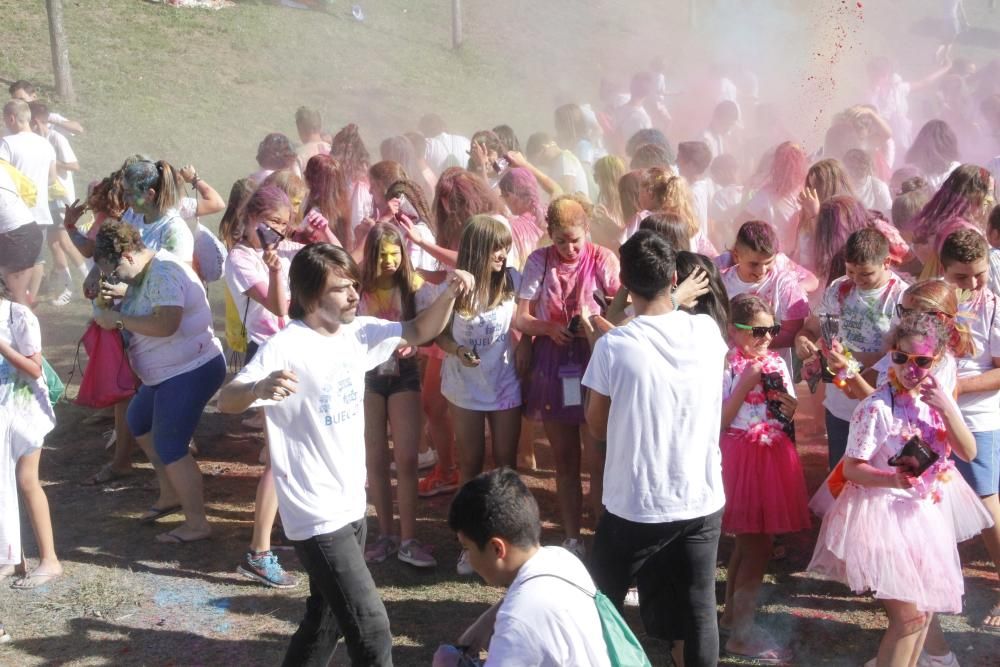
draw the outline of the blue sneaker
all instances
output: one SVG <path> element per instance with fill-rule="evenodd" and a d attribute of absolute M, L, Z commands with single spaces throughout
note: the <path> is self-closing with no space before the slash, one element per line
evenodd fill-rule
<path fill-rule="evenodd" d="M 275 554 L 271 550 L 254 554 L 248 550 L 237 569 L 238 573 L 248 578 L 257 580 L 270 587 L 279 588 L 292 588 L 298 586 L 298 580 L 284 571 Z"/>

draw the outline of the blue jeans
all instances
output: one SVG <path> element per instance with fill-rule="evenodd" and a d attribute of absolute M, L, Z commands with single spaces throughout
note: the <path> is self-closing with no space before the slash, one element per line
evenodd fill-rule
<path fill-rule="evenodd" d="M 309 595 L 306 601 L 306 613 L 290 642 L 283 663 L 284 667 L 314 666 L 324 667 L 330 662 L 340 636 L 344 637 L 351 663 L 356 666 L 392 667 L 392 640 L 387 614 L 364 558 L 362 549 L 366 539 L 366 523 L 363 518 L 333 532 L 294 542 L 294 548 L 309 577 Z"/>
<path fill-rule="evenodd" d="M 723 510 L 713 514 L 689 520 L 648 524 L 633 522 L 606 511 L 599 519 L 591 557 L 590 567 L 594 582 L 622 612 L 626 592 L 634 577 L 639 593 L 641 618 L 647 634 L 660 639 L 684 641 L 684 658 L 686 667 L 715 667 L 719 658 L 719 640 L 716 611 L 716 562 Z"/>
<path fill-rule="evenodd" d="M 827 431 L 829 469 L 833 470 L 843 457 L 846 450 L 850 428 L 850 422 L 839 418 L 831 414 L 829 410 L 825 410 L 825 419 Z"/>
<path fill-rule="evenodd" d="M 985 497 L 997 494 L 1000 486 L 1000 431 L 987 431 L 985 432 L 973 432 L 977 447 L 977 455 L 972 461 L 967 463 L 957 457 L 953 459 L 956 467 L 967 482 L 980 497 Z"/>

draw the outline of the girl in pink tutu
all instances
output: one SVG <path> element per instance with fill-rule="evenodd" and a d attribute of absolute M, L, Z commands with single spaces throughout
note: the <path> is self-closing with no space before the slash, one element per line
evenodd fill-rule
<path fill-rule="evenodd" d="M 859 404 L 853 414 L 843 469 L 845 483 L 825 516 L 809 570 L 847 584 L 855 593 L 870 591 L 884 606 L 890 621 L 876 657 L 867 664 L 879 667 L 904 667 L 915 663 L 925 642 L 933 613 L 960 612 L 964 586 L 956 543 L 958 530 L 966 534 L 974 523 L 980 530 L 991 524 L 948 457 L 953 452 L 964 461 L 975 457 L 976 443 L 952 397 L 932 375 L 945 352 L 951 333 L 944 319 L 919 313 L 906 314 L 888 337 L 892 365 L 886 382 Z M 963 516 L 960 529 L 955 517 Z"/>
<path fill-rule="evenodd" d="M 731 632 L 724 648 L 731 654 L 769 662 L 789 660 L 790 655 L 754 623 L 756 600 L 772 550 L 773 535 L 804 530 L 810 526 L 805 480 L 793 440 L 792 418 L 797 404 L 789 371 L 781 356 L 768 348 L 782 325 L 776 324 L 768 304 L 757 296 L 746 292 L 733 298 L 730 305 L 731 325 L 729 330 L 732 346 L 727 357 L 727 369 L 724 377 L 721 450 L 726 504 L 722 520 L 722 531 L 736 534 L 736 544 L 728 565 L 725 607 L 719 626 Z"/>

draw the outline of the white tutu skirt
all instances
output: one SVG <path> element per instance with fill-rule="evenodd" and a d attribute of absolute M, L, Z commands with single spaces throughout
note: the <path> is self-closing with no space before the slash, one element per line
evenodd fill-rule
<path fill-rule="evenodd" d="M 979 497 L 952 464 L 949 468 L 938 473 L 941 512 L 953 527 L 955 541 L 960 542 L 970 539 L 994 524 L 992 518 Z"/>
<path fill-rule="evenodd" d="M 920 499 L 887 489 L 863 487 L 848 482 L 825 514 L 809 570 L 847 585 L 856 593 L 870 592 L 877 598 L 910 602 L 923 612 L 957 613 L 961 611 L 964 583 L 952 523 L 943 513 L 942 506 L 929 499 Z"/>

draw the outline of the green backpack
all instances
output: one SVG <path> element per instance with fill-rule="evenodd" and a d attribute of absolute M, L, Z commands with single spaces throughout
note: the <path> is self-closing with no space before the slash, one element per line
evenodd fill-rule
<path fill-rule="evenodd" d="M 592 593 L 566 578 L 553 574 L 540 574 L 525 578 L 522 583 L 541 577 L 550 577 L 558 579 L 576 588 L 594 601 L 601 624 L 610 663 L 614 667 L 653 667 L 637 638 L 609 598 L 599 590 Z"/>

